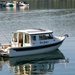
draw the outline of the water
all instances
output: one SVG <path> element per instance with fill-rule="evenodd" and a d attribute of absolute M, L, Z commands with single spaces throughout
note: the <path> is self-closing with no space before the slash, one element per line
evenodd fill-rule
<path fill-rule="evenodd" d="M 38 9 L 34 10 L 30 10 L 18 11 L 14 12 L 16 11 L 0 11 L 0 43 L 6 43 L 10 41 L 11 41 L 11 36 L 12 32 L 20 29 L 37 28 L 43 28 L 52 30 L 54 33 L 54 35 L 58 35 L 63 36 L 61 35 L 69 34 L 69 36 L 63 43 L 59 49 L 59 50 L 49 53 L 36 55 L 32 56 L 28 56 L 16 58 L 2 58 L 1 56 L 0 61 L 0 75 L 75 75 L 75 55 L 74 57 L 75 53 L 75 9 L 44 9 L 38 10 L 40 9 L 36 10 Z"/>

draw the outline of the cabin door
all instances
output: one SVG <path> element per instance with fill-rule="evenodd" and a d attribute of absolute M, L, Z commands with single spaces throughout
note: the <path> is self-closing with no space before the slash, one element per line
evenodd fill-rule
<path fill-rule="evenodd" d="M 12 36 L 12 47 L 18 47 L 18 33 L 13 33 Z"/>
<path fill-rule="evenodd" d="M 23 33 L 19 33 L 19 47 L 22 47 L 23 45 Z"/>

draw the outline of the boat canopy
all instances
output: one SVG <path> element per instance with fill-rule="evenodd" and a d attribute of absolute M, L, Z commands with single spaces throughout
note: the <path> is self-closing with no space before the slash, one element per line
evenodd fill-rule
<path fill-rule="evenodd" d="M 29 34 L 40 34 L 45 33 L 43 34 L 48 33 L 54 33 L 50 30 L 40 29 L 29 29 L 25 30 L 17 30 L 17 32 L 21 32 Z"/>

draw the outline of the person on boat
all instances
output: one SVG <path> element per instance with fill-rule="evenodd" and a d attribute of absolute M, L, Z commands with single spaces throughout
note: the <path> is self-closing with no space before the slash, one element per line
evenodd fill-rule
<path fill-rule="evenodd" d="M 19 43 L 20 43 L 22 47 L 23 45 L 23 37 L 22 35 L 19 39 Z"/>

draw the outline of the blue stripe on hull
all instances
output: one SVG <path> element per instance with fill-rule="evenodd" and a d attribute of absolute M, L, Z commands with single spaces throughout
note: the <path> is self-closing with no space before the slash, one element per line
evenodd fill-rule
<path fill-rule="evenodd" d="M 29 51 L 27 50 L 31 51 L 29 50 L 34 50 L 46 48 L 55 46 L 61 44 L 62 44 L 63 41 L 60 41 L 60 42 L 53 44 L 44 45 L 40 46 L 30 47 L 22 47 L 16 48 L 12 48 L 9 50 L 13 49 L 15 51 Z"/>

